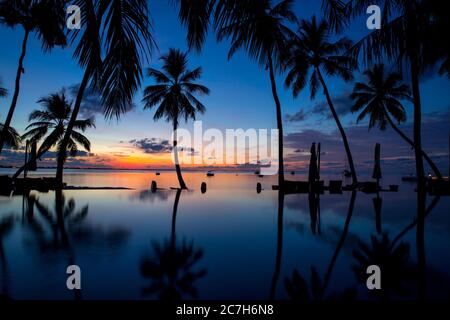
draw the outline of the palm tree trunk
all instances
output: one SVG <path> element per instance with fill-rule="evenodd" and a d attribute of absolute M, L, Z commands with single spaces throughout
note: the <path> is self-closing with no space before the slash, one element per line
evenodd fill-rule
<path fill-rule="evenodd" d="M 273 64 L 271 53 L 268 53 L 268 60 L 270 75 L 271 86 L 272 92 L 276 107 L 277 124 L 278 134 L 278 162 L 279 166 L 278 173 L 278 183 L 280 190 L 284 185 L 284 171 L 283 148 L 283 127 L 281 109 L 281 104 L 278 96 L 275 78 L 275 74 Z"/>
<path fill-rule="evenodd" d="M 181 190 L 177 190 L 174 203 L 172 216 L 171 229 L 171 243 L 173 247 L 175 246 L 176 242 L 176 219 L 178 206 L 181 194 Z"/>
<path fill-rule="evenodd" d="M 26 53 L 27 43 L 29 34 L 29 30 L 25 29 L 25 32 L 22 44 L 21 54 L 19 58 L 18 66 L 16 74 L 15 85 L 13 96 L 7 117 L 3 127 L 3 130 L 0 136 L 0 154 L 1 154 L 5 141 L 12 119 L 17 103 L 18 98 L 20 90 L 20 84 L 21 76 L 23 72 L 23 63 Z"/>
<path fill-rule="evenodd" d="M 414 148 L 415 146 L 414 142 L 405 135 L 395 124 L 392 120 L 390 116 L 386 113 L 386 117 L 390 125 L 394 130 L 398 134 L 409 144 Z M 435 174 L 438 178 L 442 178 L 442 176 L 439 170 L 430 157 L 422 150 L 422 155 L 425 159 Z"/>
<path fill-rule="evenodd" d="M 284 193 L 282 190 L 278 190 L 278 214 L 277 237 L 277 247 L 274 273 L 272 279 L 270 290 L 269 299 L 273 301 L 275 297 L 277 284 L 280 272 L 281 264 L 282 253 L 283 241 L 283 222 L 284 200 Z"/>
<path fill-rule="evenodd" d="M 328 286 L 331 275 L 338 257 L 347 236 L 350 223 L 352 217 L 355 204 L 357 191 L 352 191 L 352 192 L 348 211 L 344 226 L 344 228 L 340 238 L 327 269 L 327 271 L 324 277 L 323 287 L 321 289 L 321 294 L 323 298 L 325 291 Z"/>
<path fill-rule="evenodd" d="M 426 293 L 426 260 L 424 240 L 425 224 L 426 198 L 426 194 L 424 168 L 422 153 L 421 132 L 421 103 L 419 77 L 419 57 L 420 47 L 418 42 L 417 17 L 417 7 L 415 1 L 405 1 L 405 12 L 407 27 L 405 36 L 408 50 L 407 52 L 410 64 L 412 87 L 414 110 L 414 130 L 413 135 L 414 139 L 417 183 L 417 218 L 416 243 L 418 267 L 418 289 L 419 299 L 425 299 Z"/>
<path fill-rule="evenodd" d="M 323 87 L 326 98 L 334 119 L 336 123 L 341 134 L 345 149 L 349 164 L 352 177 L 353 184 L 355 185 L 358 183 L 357 178 L 356 172 L 352 156 L 347 138 L 344 130 L 342 126 L 333 104 L 328 90 L 324 80 L 319 69 L 317 69 L 317 74 L 318 72 L 319 79 Z"/>
<path fill-rule="evenodd" d="M 173 129 L 174 127 L 173 138 L 174 136 L 173 143 L 173 149 L 175 165 L 177 175 L 181 190 L 182 189 L 188 189 L 183 179 L 180 166 L 179 163 L 177 147 L 177 133 L 176 135 L 177 127 L 177 120 L 174 120 Z"/>
<path fill-rule="evenodd" d="M 67 126 L 67 128 L 58 153 L 57 162 L 57 166 L 56 179 L 59 186 L 61 189 L 63 186 L 63 169 L 66 158 L 67 146 L 73 130 L 74 125 L 78 115 L 80 109 L 83 96 L 91 75 L 90 69 L 91 68 L 87 67 L 78 91 L 74 107 L 71 116 L 70 120 Z"/>
<path fill-rule="evenodd" d="M 13 180 L 19 177 L 22 172 L 26 169 L 35 161 L 45 154 L 48 150 L 43 150 L 39 152 L 38 152 L 36 156 L 37 157 L 33 157 L 26 162 L 22 167 L 20 167 L 12 177 Z"/>

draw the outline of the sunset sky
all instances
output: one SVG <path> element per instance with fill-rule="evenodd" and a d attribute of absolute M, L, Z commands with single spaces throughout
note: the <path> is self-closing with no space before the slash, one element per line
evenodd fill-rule
<path fill-rule="evenodd" d="M 200 82 L 211 89 L 210 95 L 199 97 L 208 110 L 197 118 L 203 122 L 203 129 L 214 128 L 221 130 L 242 128 L 269 129 L 276 128 L 275 110 L 267 72 L 240 50 L 231 60 L 227 60 L 228 42 L 217 43 L 211 33 L 201 53 L 189 53 L 190 69 L 200 66 L 204 69 Z M 130 169 L 171 167 L 170 145 L 171 125 L 163 121 L 153 122 L 153 111 L 143 111 L 142 89 L 135 99 L 135 108 L 118 120 L 104 120 L 100 107 L 93 102 L 89 110 L 84 109 L 81 116 L 95 116 L 97 129 L 89 129 L 86 133 L 92 144 L 91 154 L 83 153 L 69 162 L 66 166 L 126 168 Z M 341 169 L 345 158 L 344 149 L 321 90 L 314 101 L 310 101 L 308 87 L 296 100 L 283 85 L 283 76 L 279 76 L 278 85 L 284 115 L 285 135 L 285 157 L 289 169 L 302 170 L 309 159 L 308 152 L 311 142 L 322 142 L 323 168 L 333 170 Z M 40 106 L 35 101 L 44 96 L 75 85 L 81 81 L 82 71 L 72 57 L 73 48 L 55 49 L 49 54 L 43 53 L 38 40 L 33 37 L 29 42 L 19 100 L 12 126 L 23 134 L 29 113 Z M 332 96 L 347 132 L 358 170 L 369 172 L 372 165 L 374 143 L 381 142 L 385 169 L 393 168 L 401 163 L 402 173 L 412 172 L 414 151 L 389 129 L 381 133 L 376 127 L 369 132 L 366 123 L 355 124 L 356 116 L 349 112 L 351 103 L 348 97 L 354 83 L 345 83 L 339 79 L 328 78 L 327 82 Z M 448 169 L 450 106 L 449 80 L 431 73 L 422 80 L 423 128 L 424 147 L 446 174 Z M 178 21 L 176 10 L 165 0 L 149 2 L 153 23 L 153 33 L 158 46 L 148 66 L 159 68 L 161 64 L 158 58 L 171 47 L 186 50 L 185 31 Z M 23 31 L 19 28 L 11 29 L 1 26 L 0 31 L 1 46 L 0 53 L 0 77 L 2 85 L 10 91 L 8 98 L 0 100 L 0 120 L 4 121 L 11 97 Z M 314 14 L 320 16 L 320 0 L 296 1 L 295 11 L 299 17 L 308 19 Z M 356 40 L 368 32 L 365 26 L 365 20 L 361 19 L 345 31 L 345 35 Z M 2 165 L 19 165 L 23 160 L 22 153 L 6 150 L 0 158 Z M 400 127 L 411 137 L 412 106 L 406 102 L 408 122 Z M 50 153 L 44 158 L 44 165 L 52 165 L 54 154 Z M 147 78 L 143 80 L 143 86 L 151 84 L 151 80 Z M 181 126 L 192 130 L 192 122 Z M 357 72 L 356 81 L 362 77 Z"/>

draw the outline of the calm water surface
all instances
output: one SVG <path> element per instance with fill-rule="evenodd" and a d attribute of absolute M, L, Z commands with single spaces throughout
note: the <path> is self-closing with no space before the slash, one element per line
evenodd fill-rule
<path fill-rule="evenodd" d="M 132 190 L 66 190 L 62 194 L 33 192 L 27 196 L 0 196 L 0 293 L 15 299 L 154 299 L 174 297 L 208 299 L 287 299 L 299 297 L 306 290 L 308 299 L 314 299 L 314 292 L 322 299 L 353 297 L 364 299 L 386 298 L 397 299 L 415 299 L 418 294 L 418 279 L 421 273 L 418 268 L 416 232 L 416 195 L 413 184 L 401 184 L 398 178 L 391 177 L 382 183 L 400 183 L 400 192 L 375 195 L 347 192 L 337 195 L 323 194 L 318 196 L 303 194 L 281 196 L 270 188 L 276 181 L 273 177 L 259 178 L 251 174 L 219 173 L 209 179 L 202 173 L 185 173 L 185 179 L 192 190 L 180 192 L 168 189 L 176 184 L 175 173 L 165 172 L 158 176 L 151 172 L 68 171 L 65 180 L 71 186 L 128 187 Z M 431 299 L 450 299 L 450 202 L 448 197 L 438 198 L 427 196 L 429 208 L 425 224 L 426 296 Z M 371 295 L 365 285 L 365 268 L 371 264 L 379 264 L 382 269 L 383 294 Z M 72 263 L 80 266 L 82 274 L 81 296 L 66 289 L 66 267 Z M 151 180 L 156 180 L 162 189 L 153 194 L 148 190 Z M 200 190 L 201 181 L 207 181 L 208 189 L 203 195 Z M 255 191 L 257 181 L 264 186 L 260 194 Z"/>

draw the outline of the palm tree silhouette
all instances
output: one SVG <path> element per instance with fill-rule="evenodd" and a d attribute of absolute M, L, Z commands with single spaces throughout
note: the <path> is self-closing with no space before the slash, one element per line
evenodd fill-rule
<path fill-rule="evenodd" d="M 42 142 L 37 152 L 36 157 L 25 164 L 14 174 L 13 179 L 17 178 L 30 164 L 43 155 L 53 147 L 57 147 L 59 152 L 61 145 L 62 139 L 67 129 L 69 120 L 71 113 L 71 104 L 67 99 L 64 93 L 54 93 L 37 101 L 43 108 L 43 110 L 34 110 L 29 117 L 30 124 L 25 128 L 28 130 L 21 138 L 28 139 L 32 142 Z M 72 130 L 68 146 L 68 150 L 72 156 L 76 156 L 79 144 L 82 148 L 89 152 L 91 144 L 87 137 L 82 134 L 86 129 L 95 127 L 93 117 L 85 120 L 76 120 L 73 128 L 82 132 Z M 58 152 L 58 156 L 62 153 Z"/>
<path fill-rule="evenodd" d="M 21 138 L 17 131 L 13 128 L 11 126 L 5 131 L 7 132 L 3 132 L 4 128 L 4 124 L 0 122 L 0 131 L 3 136 L 4 133 L 4 143 L 11 148 L 18 148 L 21 142 Z M 2 97 L 6 97 L 8 93 L 7 89 L 0 86 L 0 98 Z"/>
<path fill-rule="evenodd" d="M 18 148 L 22 140 L 19 134 L 13 127 L 9 127 L 6 133 L 1 133 L 4 134 L 4 144 L 9 147 L 14 149 Z M 5 126 L 4 125 L 4 124 L 0 123 L 0 130 L 4 131 L 3 130 Z"/>
<path fill-rule="evenodd" d="M 11 233 L 14 227 L 15 220 L 12 214 L 7 216 L 3 216 L 0 220 L 0 270 L 1 268 L 0 277 L 1 286 L 0 289 L 0 299 L 9 298 L 9 282 L 10 278 L 8 264 L 3 242 L 6 236 Z"/>
<path fill-rule="evenodd" d="M 259 64 L 269 70 L 272 93 L 276 107 L 276 111 L 278 134 L 278 160 L 279 168 L 278 183 L 281 188 L 284 183 L 283 138 L 282 114 L 280 101 L 278 95 L 275 77 L 276 68 L 280 66 L 283 54 L 286 49 L 287 39 L 291 33 L 290 29 L 284 23 L 297 21 L 292 9 L 293 0 L 286 0 L 273 4 L 271 0 L 205 0 L 201 1 L 189 0 L 179 1 L 179 15 L 181 22 L 188 27 L 187 39 L 190 47 L 200 50 L 205 40 L 212 16 L 213 20 L 212 26 L 217 34 L 218 40 L 231 39 L 231 46 L 228 55 L 230 59 L 238 49 L 244 48 L 252 59 L 258 60 Z"/>
<path fill-rule="evenodd" d="M 206 274 L 206 270 L 193 271 L 192 269 L 199 261 L 203 256 L 203 250 L 194 247 L 193 241 L 189 242 L 184 239 L 179 244 L 176 239 L 176 217 L 180 198 L 182 190 L 178 189 L 175 197 L 172 215 L 171 235 L 170 238 L 165 240 L 161 243 L 153 242 L 154 257 L 144 256 L 140 266 L 140 272 L 143 277 L 152 279 L 151 285 L 142 289 L 142 295 L 149 295 L 159 293 L 159 299 L 180 300 L 185 293 L 193 298 L 197 298 L 197 291 L 194 286 L 194 282 Z"/>
<path fill-rule="evenodd" d="M 445 15 L 445 5 L 438 1 L 399 0 L 397 1 L 376 1 L 370 4 L 380 4 L 383 8 L 384 23 L 382 28 L 372 32 L 355 44 L 353 51 L 355 56 L 362 52 L 366 64 L 371 64 L 375 60 L 379 61 L 384 59 L 396 62 L 402 70 L 407 70 L 411 83 L 414 109 L 413 132 L 417 182 L 417 255 L 420 274 L 419 293 L 420 298 L 425 298 L 426 287 L 425 278 L 426 263 L 425 259 L 424 234 L 426 207 L 426 190 L 421 132 L 422 128 L 422 108 L 420 90 L 420 77 L 426 69 L 437 62 L 444 61 L 441 67 L 441 73 L 445 73 L 448 62 L 448 47 L 447 42 L 442 46 L 444 50 L 436 49 L 442 45 L 442 39 L 446 39 L 445 29 L 439 29 L 443 25 L 449 24 Z M 353 14 L 364 14 L 368 0 L 355 3 L 352 8 Z"/>
<path fill-rule="evenodd" d="M 387 234 L 385 232 L 381 237 L 371 236 L 370 245 L 359 241 L 358 249 L 353 251 L 353 255 L 356 260 L 357 264 L 352 268 L 357 278 L 360 282 L 365 283 L 367 279 L 367 274 L 366 270 L 369 265 L 378 265 L 382 271 L 382 290 L 372 290 L 370 293 L 382 299 L 389 299 L 394 294 L 404 295 L 408 292 L 407 287 L 410 282 L 415 278 L 416 272 L 415 268 L 410 261 L 409 246 L 407 243 L 401 242 L 394 247 Z"/>
<path fill-rule="evenodd" d="M 70 42 L 75 48 L 73 56 L 84 70 L 84 74 L 80 85 L 69 122 L 61 144 L 61 155 L 58 159 L 56 179 L 61 187 L 63 180 L 63 169 L 66 153 L 86 89 L 89 85 L 100 93 L 105 116 L 109 118 L 114 117 L 119 118 L 124 112 L 128 111 L 134 96 L 140 85 L 142 76 L 142 60 L 149 57 L 155 43 L 150 32 L 151 28 L 147 0 L 130 0 L 114 1 L 102 0 L 98 1 L 90 0 L 78 0 L 73 3 L 81 7 L 82 30 L 71 30 Z"/>
<path fill-rule="evenodd" d="M 29 0 L 5 0 L 0 3 L 0 24 L 4 24 L 10 27 L 21 26 L 24 30 L 24 37 L 22 41 L 21 51 L 16 74 L 14 90 L 10 107 L 0 135 L 0 154 L 2 151 L 5 143 L 8 138 L 8 132 L 17 103 L 19 97 L 21 76 L 25 72 L 24 65 L 24 60 L 26 53 L 28 39 L 30 33 L 35 32 L 42 44 L 43 51 L 50 51 L 54 46 L 65 45 L 66 41 L 64 32 L 65 22 L 65 5 L 64 1 L 50 0 L 43 1 Z"/>
<path fill-rule="evenodd" d="M 209 94 L 209 89 L 203 85 L 193 82 L 200 78 L 202 71 L 200 67 L 191 70 L 187 69 L 188 62 L 186 53 L 182 53 L 180 50 L 171 48 L 167 54 L 160 57 L 163 62 L 162 71 L 151 68 L 148 69 L 148 76 L 155 78 L 156 84 L 145 87 L 143 100 L 145 109 L 150 109 L 158 105 L 154 115 L 154 121 L 164 118 L 173 124 L 173 150 L 177 175 L 181 189 L 188 189 L 183 179 L 178 159 L 177 134 L 177 130 L 180 118 L 195 120 L 196 113 L 205 113 L 205 107 L 195 96 L 196 93 L 201 94 Z"/>
<path fill-rule="evenodd" d="M 367 78 L 367 83 L 356 82 L 351 97 L 355 102 L 351 110 L 355 112 L 362 110 L 357 119 L 358 122 L 369 116 L 370 118 L 369 125 L 369 129 L 377 125 L 380 130 L 385 130 L 387 123 L 409 144 L 414 148 L 414 142 L 403 133 L 394 123 L 393 118 L 399 123 L 406 121 L 406 112 L 400 100 L 412 101 L 409 87 L 406 83 L 401 83 L 401 75 L 395 72 L 386 74 L 383 64 L 377 64 L 363 73 Z M 422 154 L 436 175 L 441 179 L 442 176 L 439 170 L 427 154 L 422 149 Z"/>
<path fill-rule="evenodd" d="M 358 66 L 356 60 L 343 54 L 351 47 L 351 41 L 346 38 L 342 38 L 335 42 L 330 42 L 331 30 L 327 22 L 323 21 L 317 22 L 315 16 L 309 21 L 303 20 L 299 23 L 298 30 L 298 34 L 292 39 L 290 53 L 285 63 L 288 70 L 285 82 L 285 85 L 292 88 L 294 96 L 298 95 L 302 89 L 306 86 L 308 74 L 310 73 L 310 78 L 309 82 L 311 91 L 311 99 L 315 98 L 318 88 L 322 86 L 331 112 L 342 138 L 349 164 L 352 177 L 353 184 L 357 184 L 357 176 L 349 144 L 343 127 L 340 121 L 324 79 L 321 70 L 325 71 L 328 76 L 338 76 L 342 78 L 346 81 L 353 79 L 352 71 Z"/>
<path fill-rule="evenodd" d="M 278 95 L 275 76 L 276 68 L 280 66 L 286 48 L 287 40 L 292 33 L 290 29 L 286 26 L 285 22 L 296 22 L 297 20 L 292 10 L 293 0 L 285 0 L 274 5 L 271 0 L 262 0 L 258 1 L 240 1 L 234 4 L 234 8 L 230 9 L 226 21 L 222 27 L 218 29 L 218 40 L 227 39 L 231 39 L 231 46 L 228 55 L 230 59 L 238 49 L 244 48 L 252 59 L 258 60 L 259 64 L 269 70 L 272 94 L 275 102 L 278 134 L 278 184 L 281 189 L 284 184 L 283 136 L 283 130 L 281 104 Z"/>
<path fill-rule="evenodd" d="M 277 246 L 275 262 L 275 267 L 271 283 L 269 295 L 269 299 L 272 300 L 275 298 L 277 286 L 278 281 L 280 273 L 282 256 L 283 240 L 283 224 L 284 202 L 285 193 L 280 189 L 278 192 L 278 206 L 277 229 Z"/>
<path fill-rule="evenodd" d="M 338 258 L 347 237 L 349 228 L 355 205 L 357 193 L 357 191 L 353 190 L 351 196 L 347 214 L 342 233 L 327 268 L 322 281 L 315 267 L 311 266 L 311 286 L 310 291 L 305 280 L 295 268 L 291 278 L 285 278 L 285 284 L 286 290 L 291 299 L 301 301 L 324 300 L 353 300 L 356 298 L 356 291 L 352 288 L 348 288 L 338 295 L 333 293 L 330 297 L 325 295 L 327 289 L 334 269 Z"/>
<path fill-rule="evenodd" d="M 413 134 L 416 168 L 418 199 L 417 211 L 422 216 L 425 211 L 425 183 L 421 133 L 422 129 L 422 108 L 420 90 L 420 77 L 426 68 L 430 66 L 430 51 L 436 51 L 435 47 L 440 47 L 441 37 L 438 43 L 432 33 L 436 31 L 434 27 L 435 17 L 434 9 L 439 1 L 397 0 L 399 1 L 376 1 L 370 4 L 379 4 L 383 9 L 383 27 L 370 33 L 355 44 L 353 52 L 356 57 L 361 51 L 366 64 L 372 64 L 375 60 L 379 61 L 385 59 L 397 63 L 400 69 L 410 73 L 411 85 L 414 109 Z M 355 2 L 352 8 L 353 15 L 364 14 L 367 7 L 363 7 L 368 1 Z"/>

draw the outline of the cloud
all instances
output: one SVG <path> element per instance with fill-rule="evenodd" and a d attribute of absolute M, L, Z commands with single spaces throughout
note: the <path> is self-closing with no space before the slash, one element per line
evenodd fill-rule
<path fill-rule="evenodd" d="M 91 88 L 86 88 L 84 93 L 83 98 L 80 109 L 80 113 L 82 116 L 87 118 L 95 116 L 97 114 L 104 114 L 104 108 L 101 102 L 101 98 L 100 94 Z M 80 84 L 76 84 L 64 89 L 68 92 L 70 98 L 75 101 L 79 90 Z M 126 107 L 126 112 L 130 111 L 135 109 L 136 107 L 134 103 L 131 104 Z"/>
<path fill-rule="evenodd" d="M 285 119 L 286 122 L 301 122 L 305 120 L 307 116 L 307 115 L 302 108 L 301 110 L 291 115 L 290 114 L 286 114 Z"/>
<path fill-rule="evenodd" d="M 405 173 L 414 172 L 414 150 L 395 132 L 388 127 L 384 132 L 377 129 L 368 130 L 367 126 L 359 125 L 354 125 L 345 128 L 354 160 L 358 171 L 367 173 L 372 171 L 375 143 L 381 143 L 382 166 L 384 171 Z M 285 147 L 292 150 L 286 153 L 286 162 L 297 167 L 301 167 L 309 162 L 309 149 L 312 142 L 321 142 L 323 168 L 337 172 L 344 168 L 346 157 L 341 137 L 337 131 L 325 132 L 313 129 L 298 132 L 285 135 Z M 440 169 L 445 173 L 448 166 L 448 134 L 450 127 L 450 112 L 423 114 L 423 127 L 422 136 L 424 149 Z M 406 123 L 400 127 L 408 137 L 412 137 L 412 123 Z"/>
<path fill-rule="evenodd" d="M 350 97 L 350 93 L 345 91 L 342 95 L 335 97 L 331 97 L 335 110 L 339 116 L 345 116 L 351 112 L 351 107 L 353 103 Z M 313 113 L 325 116 L 326 119 L 332 119 L 332 115 L 327 101 L 322 101 L 315 104 L 312 109 Z"/>
<path fill-rule="evenodd" d="M 1 154 L 0 159 L 2 161 L 1 165 L 19 167 L 24 164 L 24 148 L 21 148 L 17 150 L 8 149 L 4 149 Z M 87 166 L 91 161 L 98 156 L 93 153 L 82 151 L 78 151 L 76 157 L 68 157 L 66 166 L 81 165 Z M 38 167 L 51 167 L 56 166 L 57 151 L 47 151 L 40 159 L 38 162 Z"/>
<path fill-rule="evenodd" d="M 138 139 L 140 140 L 134 139 L 129 141 L 129 143 L 138 148 L 142 150 L 146 153 L 152 154 L 161 153 L 171 152 L 172 150 L 172 146 L 168 140 L 166 140 L 158 138 L 145 138 L 143 139 Z"/>

